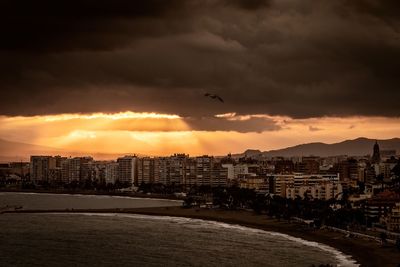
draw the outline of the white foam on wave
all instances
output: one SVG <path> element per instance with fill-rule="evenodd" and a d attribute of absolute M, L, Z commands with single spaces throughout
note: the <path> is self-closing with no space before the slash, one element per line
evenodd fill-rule
<path fill-rule="evenodd" d="M 277 232 L 267 231 L 259 229 L 238 225 L 200 219 L 187 218 L 183 217 L 161 216 L 134 214 L 110 213 L 67 213 L 70 214 L 92 216 L 117 217 L 131 218 L 138 219 L 147 219 L 163 221 L 167 221 L 184 224 L 190 224 L 193 226 L 197 226 L 192 223 L 197 224 L 199 228 L 203 228 L 207 226 L 230 229 L 241 231 L 250 232 L 260 234 L 265 234 L 282 238 L 305 245 L 311 247 L 316 248 L 334 255 L 334 256 L 338 262 L 337 266 L 344 267 L 356 267 L 361 266 L 349 255 L 347 255 L 336 249 L 332 247 L 318 242 L 310 241 L 300 238 Z M 66 214 L 64 213 L 57 213 L 60 214 Z"/>

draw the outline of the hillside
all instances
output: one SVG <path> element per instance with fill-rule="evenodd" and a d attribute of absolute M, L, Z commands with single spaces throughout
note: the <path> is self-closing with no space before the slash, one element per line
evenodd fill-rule
<path fill-rule="evenodd" d="M 55 148 L 44 146 L 35 145 L 26 143 L 9 141 L 8 140 L 0 139 L 0 162 L 27 161 L 29 161 L 31 155 L 56 155 L 77 157 L 78 156 L 87 156 L 89 155 L 99 160 L 113 160 L 121 156 L 133 154 L 134 153 L 121 153 L 117 154 L 105 153 L 89 153 L 82 151 L 71 151 Z M 144 156 L 145 155 L 137 154 L 140 156 Z"/>
<path fill-rule="evenodd" d="M 271 157 L 280 156 L 284 157 L 297 156 L 310 156 L 310 155 L 326 157 L 327 156 L 345 155 L 352 156 L 361 156 L 365 155 L 372 154 L 373 146 L 376 140 L 374 139 L 362 138 L 358 138 L 353 140 L 347 140 L 342 142 L 330 144 L 322 143 L 311 143 L 298 145 L 282 149 L 262 152 L 260 154 L 264 156 Z M 381 150 L 390 150 L 388 149 L 396 150 L 398 154 L 400 151 L 400 138 L 392 138 L 394 139 L 381 140 L 377 140 Z M 245 155 L 243 153 L 236 156 Z"/>

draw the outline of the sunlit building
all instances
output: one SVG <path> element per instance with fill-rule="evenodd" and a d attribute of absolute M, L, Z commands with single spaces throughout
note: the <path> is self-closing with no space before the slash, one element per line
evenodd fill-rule
<path fill-rule="evenodd" d="M 250 176 L 245 178 L 240 179 L 239 182 L 239 187 L 242 188 L 253 190 L 254 190 L 257 192 L 263 193 L 267 193 L 269 192 L 269 188 L 268 179 L 266 178 L 260 177 L 253 175 Z"/>
<path fill-rule="evenodd" d="M 222 167 L 227 169 L 227 177 L 229 181 L 231 181 L 235 179 L 235 168 L 234 164 L 230 163 L 222 163 Z"/>
<path fill-rule="evenodd" d="M 274 194 L 279 195 L 283 197 L 293 198 L 298 197 L 304 197 L 306 192 L 310 191 L 313 198 L 328 199 L 335 197 L 341 193 L 343 189 L 340 183 L 339 179 L 339 175 L 321 175 L 294 174 L 290 175 L 274 175 L 269 177 L 270 181 L 269 191 Z"/>

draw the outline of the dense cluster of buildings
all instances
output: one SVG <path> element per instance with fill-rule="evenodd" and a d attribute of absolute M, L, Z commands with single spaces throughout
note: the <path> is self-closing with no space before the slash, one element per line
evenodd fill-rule
<path fill-rule="evenodd" d="M 115 161 L 96 161 L 89 157 L 66 158 L 58 156 L 32 156 L 30 164 L 30 178 L 32 182 L 39 185 L 46 183 L 62 185 L 75 182 L 80 183 L 90 180 L 108 184 L 125 184 L 126 186 L 146 184 L 156 184 L 181 186 L 182 190 L 187 190 L 194 186 L 226 187 L 236 185 L 242 188 L 252 189 L 260 193 L 270 193 L 292 198 L 306 196 L 310 198 L 329 199 L 334 197 L 342 192 L 342 182 L 338 173 L 321 173 L 319 169 L 319 161 L 314 157 L 312 161 L 309 156 L 302 161 L 295 164 L 290 160 L 278 159 L 267 161 L 260 161 L 246 158 L 235 160 L 230 156 L 219 159 L 209 156 L 190 157 L 184 154 L 176 154 L 169 157 L 147 157 L 127 156 L 119 158 Z"/>
<path fill-rule="evenodd" d="M 393 175 L 392 171 L 397 164 L 396 151 L 380 151 L 378 143 L 373 146 L 373 156 L 357 157 L 338 156 L 330 157 L 317 157 L 313 156 L 284 158 L 283 157 L 265 158 L 261 155 L 254 155 L 235 158 L 230 155 L 218 158 L 210 156 L 189 157 L 185 154 L 177 154 L 167 157 L 149 157 L 127 156 L 121 157 L 114 161 L 97 161 L 90 157 L 32 156 L 29 163 L 13 163 L 0 165 L 0 171 L 9 168 L 14 175 L 27 176 L 31 182 L 37 185 L 48 184 L 61 186 L 72 183 L 83 183 L 88 181 L 106 184 L 118 184 L 128 187 L 144 184 L 157 184 L 178 186 L 183 190 L 187 190 L 194 186 L 227 187 L 235 185 L 243 188 L 252 189 L 260 193 L 279 195 L 288 198 L 304 197 L 322 199 L 339 198 L 344 189 L 358 186 L 362 183 L 367 193 L 371 193 L 375 188 L 379 187 L 378 182 L 389 181 Z"/>
<path fill-rule="evenodd" d="M 44 183 L 59 184 L 66 184 L 74 182 L 96 181 L 100 183 L 113 184 L 117 183 L 129 186 L 136 185 L 147 184 L 179 185 L 187 188 L 194 186 L 199 186 L 224 187 L 228 186 L 228 176 L 227 169 L 222 166 L 222 164 L 213 157 L 207 156 L 196 157 L 192 158 L 184 154 L 176 154 L 169 157 L 148 157 L 126 156 L 118 158 L 116 161 L 96 161 L 89 157 L 82 157 L 68 158 L 57 156 L 32 156 L 30 163 L 30 178 L 32 182 L 39 185 Z"/>
<path fill-rule="evenodd" d="M 264 195 L 274 195 L 293 199 L 300 198 L 328 200 L 332 199 L 341 200 L 345 193 L 354 209 L 362 209 L 367 220 L 389 230 L 400 231 L 400 190 L 396 191 L 394 185 L 400 186 L 400 167 L 399 158 L 395 150 L 381 151 L 377 142 L 372 149 L 372 156 L 354 157 L 343 156 L 321 157 L 314 156 L 285 158 L 281 157 L 265 158 L 263 154 L 237 157 L 230 155 L 223 157 L 202 156 L 194 157 L 184 154 L 177 154 L 167 157 L 142 157 L 134 155 L 121 157 L 111 161 L 98 161 L 90 157 L 35 156 L 31 156 L 30 162 L 16 162 L 4 164 L 0 164 L 0 181 L 9 181 L 30 183 L 38 187 L 42 186 L 63 187 L 73 184 L 79 187 L 83 184 L 110 185 L 112 189 L 121 188 L 128 190 L 137 190 L 142 185 L 160 185 L 172 188 L 181 192 L 187 192 L 195 187 L 229 187 L 234 186 L 251 190 Z"/>

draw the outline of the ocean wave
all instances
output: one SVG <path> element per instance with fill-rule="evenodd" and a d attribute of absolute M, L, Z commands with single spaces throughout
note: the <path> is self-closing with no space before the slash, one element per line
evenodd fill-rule
<path fill-rule="evenodd" d="M 208 227 L 222 228 L 226 229 L 230 229 L 238 231 L 243 231 L 247 233 L 251 232 L 257 234 L 273 236 L 281 238 L 304 245 L 310 247 L 316 248 L 323 251 L 327 252 L 334 256 L 338 262 L 337 266 L 344 267 L 356 267 L 361 266 L 349 255 L 347 255 L 336 249 L 332 247 L 318 242 L 310 241 L 300 238 L 277 232 L 267 231 L 248 227 L 235 224 L 231 224 L 220 222 L 206 220 L 181 217 L 163 216 L 132 214 L 110 213 L 67 213 L 69 214 L 91 216 L 116 217 L 130 218 L 135 219 L 146 219 L 162 221 L 166 221 L 173 222 L 181 224 L 189 224 L 193 226 L 201 228 Z M 66 214 L 64 213 L 56 213 L 59 214 Z"/>

